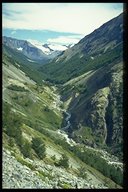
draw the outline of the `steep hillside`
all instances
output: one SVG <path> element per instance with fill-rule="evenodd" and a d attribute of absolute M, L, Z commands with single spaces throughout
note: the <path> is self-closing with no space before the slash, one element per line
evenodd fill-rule
<path fill-rule="evenodd" d="M 10 62 L 18 68 L 25 72 L 26 74 L 27 75 L 32 79 L 39 84 L 40 83 L 41 85 L 43 78 L 43 76 L 41 72 L 37 70 L 39 69 L 38 68 L 41 64 L 42 66 L 42 61 L 41 63 L 37 62 L 32 62 L 31 60 L 27 60 L 29 59 L 24 55 L 16 50 L 13 49 L 5 45 L 4 44 L 2 48 L 3 50 L 3 63 L 6 57 L 9 63 Z"/>
<path fill-rule="evenodd" d="M 68 110 L 70 111 L 71 115 L 70 122 L 71 120 L 71 125 L 68 131 L 73 138 L 77 141 L 87 144 L 91 146 L 98 146 L 102 147 L 109 146 L 109 150 L 115 154 L 122 159 L 123 157 L 123 152 L 122 148 L 123 144 L 123 103 L 122 99 L 123 89 L 123 66 L 122 62 L 113 64 L 103 67 L 98 70 L 89 72 L 82 75 L 81 76 L 71 80 L 65 84 L 61 90 L 61 94 L 63 95 L 62 99 L 67 103 Z"/>
<path fill-rule="evenodd" d="M 123 45 L 123 13 L 117 17 L 104 24 L 99 28 L 90 34 L 86 36 L 77 44 L 73 47 L 69 49 L 62 55 L 52 62 L 47 65 L 41 67 L 42 72 L 45 73 L 44 76 L 49 81 L 53 83 L 58 83 L 61 88 L 61 94 L 63 99 L 66 103 L 67 109 L 71 114 L 70 122 L 71 124 L 66 131 L 70 132 L 70 136 L 74 138 L 76 141 L 91 145 L 92 146 L 108 147 L 110 151 L 115 154 L 121 159 L 123 158 L 122 150 L 123 144 L 123 138 L 122 134 L 123 130 L 123 114 L 122 110 L 123 104 Z"/>
<path fill-rule="evenodd" d="M 53 82 L 61 84 L 66 82 L 66 81 L 71 79 L 91 70 L 95 70 L 101 67 L 109 64 L 113 62 L 121 61 L 122 56 L 122 52 L 123 30 L 123 14 L 122 14 L 117 17 L 111 20 L 100 27 L 90 34 L 84 37 L 80 42 L 64 52 L 61 56 L 54 60 L 46 66 L 46 65 L 41 67 L 42 72 L 45 74 L 45 78 L 50 81 Z"/>
<path fill-rule="evenodd" d="M 62 108 L 63 104 L 60 100 L 60 96 L 55 86 L 52 86 L 45 82 L 39 85 L 25 74 L 19 67 L 17 62 L 4 53 L 3 56 L 3 109 L 3 132 L 2 136 L 3 148 L 3 164 L 2 181 L 3 188 L 71 188 L 122 188 L 122 173 L 123 169 L 122 164 L 115 156 L 112 156 L 104 151 L 99 150 L 95 150 L 84 145 L 76 142 L 69 138 L 67 134 L 62 131 L 61 132 L 64 108 Z M 98 168 L 99 162 L 101 166 Z M 100 168 L 105 167 L 104 170 Z M 107 173 L 106 170 L 110 170 Z"/>

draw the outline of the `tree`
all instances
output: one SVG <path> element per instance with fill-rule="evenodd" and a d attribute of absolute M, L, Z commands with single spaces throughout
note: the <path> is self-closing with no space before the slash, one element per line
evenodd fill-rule
<path fill-rule="evenodd" d="M 24 157 L 28 158 L 32 158 L 31 145 L 28 140 L 24 140 L 24 142 L 21 148 L 21 151 L 24 156 Z"/>
<path fill-rule="evenodd" d="M 36 137 L 32 139 L 32 147 L 40 159 L 42 159 L 46 156 L 45 151 L 46 151 L 45 144 L 44 143 L 40 137 Z"/>
<path fill-rule="evenodd" d="M 9 140 L 9 146 L 13 148 L 15 144 L 15 139 L 12 137 L 10 137 Z"/>
<path fill-rule="evenodd" d="M 60 160 L 59 161 L 58 165 L 64 167 L 64 168 L 68 168 L 69 166 L 69 161 L 68 157 L 64 154 L 62 154 L 62 156 Z"/>

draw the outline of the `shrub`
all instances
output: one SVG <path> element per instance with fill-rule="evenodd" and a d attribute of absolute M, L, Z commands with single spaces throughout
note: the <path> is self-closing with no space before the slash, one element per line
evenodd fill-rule
<path fill-rule="evenodd" d="M 87 179 L 87 175 L 86 170 L 84 167 L 80 167 L 78 171 L 79 171 L 79 172 L 78 176 L 83 178 L 86 179 Z"/>
<path fill-rule="evenodd" d="M 8 89 L 15 91 L 28 92 L 28 90 L 23 87 L 15 85 L 10 85 L 9 84 Z"/>
<path fill-rule="evenodd" d="M 46 151 L 45 144 L 44 143 L 40 137 L 36 137 L 32 139 L 32 147 L 40 159 L 42 159 L 46 156 L 45 151 Z"/>

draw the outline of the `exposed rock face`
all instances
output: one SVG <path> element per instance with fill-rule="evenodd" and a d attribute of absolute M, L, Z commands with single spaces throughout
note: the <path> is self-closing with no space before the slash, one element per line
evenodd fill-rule
<path fill-rule="evenodd" d="M 119 67 L 116 71 L 114 67 L 113 69 L 114 71 L 112 77 L 112 82 L 110 85 L 110 89 L 111 91 L 109 95 L 109 103 L 106 114 L 106 121 L 108 130 L 108 134 L 106 142 L 107 143 L 110 145 L 122 145 L 123 137 L 123 133 L 122 135 L 123 129 L 123 77 L 123 71 Z"/>
<path fill-rule="evenodd" d="M 90 113 L 89 126 L 92 127 L 95 134 L 96 135 L 98 135 L 101 139 L 102 137 L 102 142 L 105 143 L 107 135 L 107 129 L 106 122 L 105 118 L 106 108 L 108 105 L 108 101 L 109 87 L 105 87 L 105 88 L 98 90 L 91 100 L 91 108 Z"/>
<path fill-rule="evenodd" d="M 106 144 L 111 147 L 112 151 L 116 153 L 117 153 L 118 151 L 119 155 L 122 150 L 122 146 L 123 136 L 122 134 L 123 130 L 123 109 L 122 111 L 123 105 L 123 73 L 122 66 L 123 68 L 122 62 L 116 64 L 105 67 L 98 71 L 89 78 L 85 86 L 87 86 L 88 94 L 84 93 L 85 94 L 80 94 L 70 105 L 71 112 L 72 116 L 71 121 L 72 127 L 75 127 L 74 128 L 73 132 L 75 129 L 79 129 L 79 122 L 81 122 L 82 126 L 86 127 L 86 126 L 91 128 L 92 130 L 93 136 L 96 136 L 95 141 L 96 145 L 97 141 L 102 144 Z"/>

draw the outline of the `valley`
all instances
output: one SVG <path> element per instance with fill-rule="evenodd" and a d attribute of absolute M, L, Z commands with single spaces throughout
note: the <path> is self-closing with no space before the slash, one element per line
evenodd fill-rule
<path fill-rule="evenodd" d="M 2 96 L 2 118 L 3 122 L 2 137 L 2 165 L 3 169 L 2 176 L 2 184 L 4 189 L 19 189 L 23 188 L 28 189 L 74 189 L 78 188 L 83 189 L 123 189 L 123 98 L 123 63 L 122 16 L 122 14 L 111 20 L 87 36 L 82 39 L 77 44 L 66 49 L 50 61 L 40 59 L 41 52 L 27 42 L 4 37 L 3 45 L 2 66 L 2 71 L 3 75 L 2 82 L 3 89 Z M 19 48 L 22 45 L 27 52 L 23 54 Z M 35 58 L 39 58 L 39 63 Z"/>
<path fill-rule="evenodd" d="M 31 188 L 61 188 L 65 187 L 70 188 L 75 188 L 76 183 L 78 183 L 78 188 L 108 188 L 105 177 L 91 167 L 86 164 L 79 159 L 73 152 L 72 154 L 70 147 L 76 146 L 81 150 L 85 145 L 75 142 L 71 137 L 70 139 L 68 135 L 65 131 L 70 128 L 70 121 L 71 115 L 62 106 L 69 107 L 62 101 L 57 87 L 43 84 L 43 87 L 37 86 L 35 82 L 29 79 L 24 73 L 14 66 L 7 62 L 8 65 L 4 65 L 3 68 L 4 77 L 3 80 L 3 101 L 10 104 L 12 113 L 18 113 L 22 118 L 22 135 L 25 140 L 31 142 L 33 135 L 35 138 L 36 134 L 44 139 L 46 146 L 46 161 L 45 159 L 42 161 L 37 159 L 32 151 L 33 155 L 32 160 L 28 158 L 23 157 L 19 149 L 19 145 L 13 141 L 13 145 L 10 149 L 10 139 L 14 137 L 7 135 L 5 131 L 3 133 L 3 142 L 4 148 L 3 162 L 5 167 L 3 169 L 4 173 L 3 178 L 3 187 L 8 188 L 8 187 L 15 188 L 29 188 L 30 183 L 29 178 L 24 183 L 25 176 L 28 172 L 34 175 L 30 177 L 31 179 Z M 104 151 L 99 149 L 96 149 L 86 146 L 92 153 L 97 151 L 106 161 L 108 164 L 115 160 L 115 166 L 119 167 L 122 171 L 122 166 L 118 159 Z M 54 162 L 56 158 L 56 161 L 60 159 L 62 153 L 66 153 L 69 159 L 70 170 L 67 177 L 67 170 L 55 166 Z M 86 180 L 80 177 L 77 177 L 79 170 L 81 166 L 83 166 L 88 175 Z M 63 120 L 63 113 L 65 113 L 65 125 L 64 127 L 58 122 Z M 42 106 L 46 112 L 45 116 L 43 117 L 39 110 Z M 18 176 L 21 170 L 24 170 L 24 177 Z M 52 169 L 53 178 L 49 178 L 49 175 Z M 110 186 L 114 187 L 116 185 L 111 180 Z M 12 168 L 10 167 L 8 159 L 10 159 L 12 163 Z M 58 177 L 60 184 L 55 183 Z M 28 97 L 30 98 L 31 104 L 28 103 Z M 18 88 L 23 88 L 23 93 L 20 89 L 18 92 Z M 52 114 L 55 119 L 51 121 Z M 23 106 L 23 105 L 23 101 L 27 103 Z M 34 103 L 34 109 L 31 108 Z M 16 87 L 14 90 L 11 88 Z M 10 178 L 10 181 L 6 178 Z M 36 113 L 33 112 L 36 110 Z M 10 172 L 8 169 L 9 166 Z M 52 159 L 54 156 L 54 160 Z"/>

